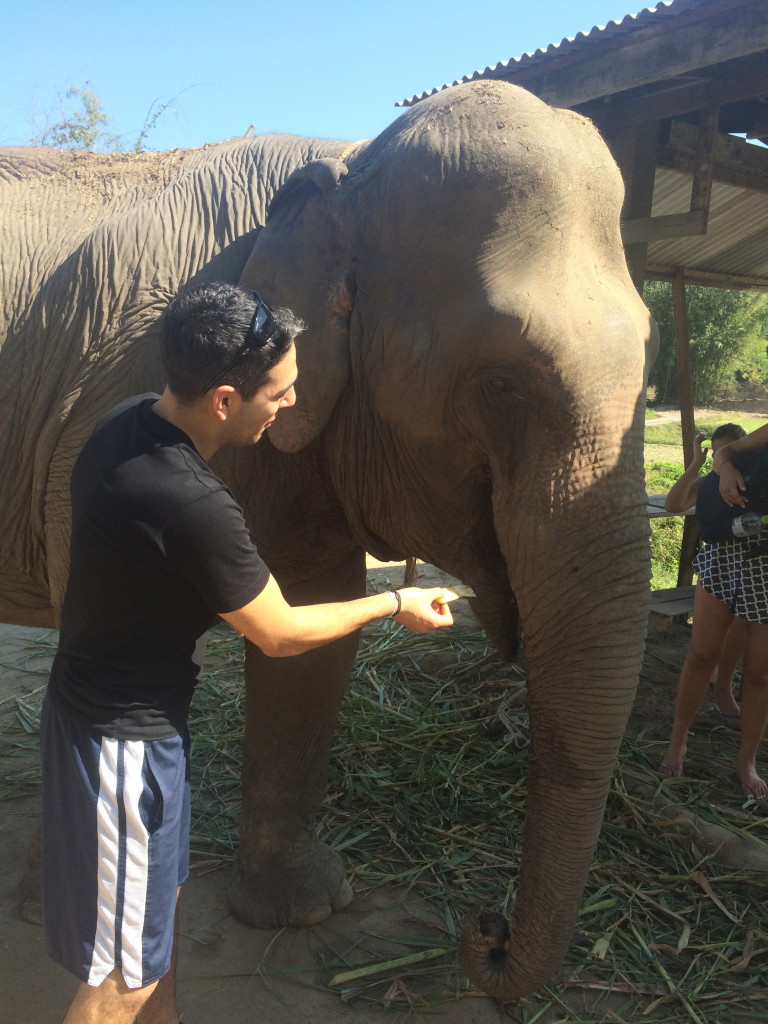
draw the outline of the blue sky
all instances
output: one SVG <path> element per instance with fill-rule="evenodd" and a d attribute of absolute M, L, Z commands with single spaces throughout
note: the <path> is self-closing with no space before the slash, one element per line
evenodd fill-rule
<path fill-rule="evenodd" d="M 400 113 L 394 102 L 470 73 L 644 8 L 627 0 L 354 0 L 278 0 L 270 6 L 258 0 L 219 0 L 206 6 L 191 0 L 76 0 L 19 0 L 4 9 L 0 49 L 0 145 L 25 145 L 48 124 L 59 119 L 57 96 L 88 83 L 111 118 L 110 131 L 123 137 L 125 149 L 132 147 L 152 106 L 173 100 L 147 139 L 148 149 L 190 147 L 243 135 L 252 123 L 258 132 L 281 132 L 330 138 L 357 139 L 375 136 Z"/>

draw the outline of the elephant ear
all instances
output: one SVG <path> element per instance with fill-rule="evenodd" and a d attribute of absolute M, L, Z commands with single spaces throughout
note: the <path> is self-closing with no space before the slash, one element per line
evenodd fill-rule
<path fill-rule="evenodd" d="M 340 215 L 347 167 L 340 159 L 325 159 L 310 162 L 293 173 L 273 198 L 266 225 L 260 234 L 240 279 L 241 286 L 258 290 L 273 307 L 287 307 L 306 321 L 307 329 L 296 343 L 299 374 L 296 405 L 282 410 L 270 430 L 270 442 L 284 452 L 297 452 L 317 437 L 329 418 L 349 376 L 349 321 L 354 300 L 354 277 L 348 269 L 349 258 Z"/>

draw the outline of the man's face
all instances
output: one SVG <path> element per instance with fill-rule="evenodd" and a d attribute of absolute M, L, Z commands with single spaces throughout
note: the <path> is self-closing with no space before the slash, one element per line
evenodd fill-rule
<path fill-rule="evenodd" d="M 268 380 L 254 395 L 250 400 L 241 402 L 236 414 L 229 423 L 232 432 L 227 444 L 238 447 L 256 444 L 273 422 L 279 410 L 295 404 L 296 396 L 294 387 L 297 376 L 297 369 L 295 345 L 292 344 L 282 359 L 272 368 Z"/>

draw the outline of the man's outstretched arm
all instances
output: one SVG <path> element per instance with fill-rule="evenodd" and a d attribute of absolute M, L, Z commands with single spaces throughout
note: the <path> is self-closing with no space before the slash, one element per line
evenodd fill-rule
<path fill-rule="evenodd" d="M 248 604 L 235 611 L 221 614 L 222 618 L 271 658 L 297 655 L 349 634 L 377 618 L 391 617 L 396 608 L 396 599 L 390 591 L 351 601 L 293 607 L 286 602 L 274 577 L 270 577 L 264 590 Z M 418 633 L 424 633 L 453 623 L 444 588 L 412 588 L 399 589 L 400 609 L 395 616 L 397 622 Z"/>

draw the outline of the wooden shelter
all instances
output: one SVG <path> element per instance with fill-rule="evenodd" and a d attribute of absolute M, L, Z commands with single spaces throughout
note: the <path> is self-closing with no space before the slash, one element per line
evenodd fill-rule
<path fill-rule="evenodd" d="M 690 373 L 685 284 L 768 291 L 768 46 L 768 0 L 671 0 L 540 50 L 479 70 L 459 80 L 500 79 L 522 86 L 551 105 L 573 109 L 590 118 L 601 131 L 623 174 L 626 191 L 622 227 L 629 269 L 639 290 L 647 279 L 670 281 L 673 289 L 684 455 L 687 463 L 692 457 L 695 428 Z M 687 519 L 680 566 L 690 565 L 688 554 L 698 538 L 693 516 Z M 400 101 L 399 106 L 409 106 L 449 85 Z M 682 569 L 680 582 L 690 583 L 691 576 Z"/>

